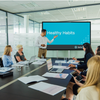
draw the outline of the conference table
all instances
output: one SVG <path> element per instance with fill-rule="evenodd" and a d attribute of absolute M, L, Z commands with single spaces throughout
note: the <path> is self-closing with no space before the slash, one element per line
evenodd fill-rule
<path fill-rule="evenodd" d="M 47 94 L 33 89 L 27 87 L 34 84 L 37 84 L 35 83 L 25 84 L 19 81 L 18 78 L 20 77 L 34 75 L 39 75 L 41 76 L 48 71 L 47 68 L 47 64 L 45 63 L 41 65 L 35 65 L 31 64 L 27 67 L 25 67 L 25 66 L 21 68 L 21 71 L 18 71 L 16 66 L 13 71 L 13 76 L 9 76 L 4 78 L 0 78 L 0 100 L 60 100 L 61 98 L 61 97 L 65 91 L 66 90 L 64 90 L 57 94 L 53 96 Z M 72 77 L 70 74 L 70 73 L 74 71 L 70 69 L 66 69 L 61 73 L 67 73 L 69 74 L 67 78 L 65 79 L 52 78 L 50 77 L 46 78 L 49 79 L 42 82 L 44 82 L 52 84 L 61 86 L 66 87 L 67 87 L 67 86 L 69 82 Z M 55 62 L 55 60 L 58 58 L 52 58 L 52 61 L 53 65 L 58 65 Z M 66 64 L 62 65 L 64 66 L 68 66 L 67 62 Z M 62 59 L 64 58 L 59 58 Z"/>

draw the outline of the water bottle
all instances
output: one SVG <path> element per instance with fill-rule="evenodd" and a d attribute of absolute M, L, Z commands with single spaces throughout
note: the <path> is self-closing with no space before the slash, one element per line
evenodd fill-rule
<path fill-rule="evenodd" d="M 67 57 L 66 58 L 65 56 L 64 61 L 67 62 Z"/>
<path fill-rule="evenodd" d="M 60 62 L 59 61 L 58 66 L 62 66 L 62 63 Z"/>

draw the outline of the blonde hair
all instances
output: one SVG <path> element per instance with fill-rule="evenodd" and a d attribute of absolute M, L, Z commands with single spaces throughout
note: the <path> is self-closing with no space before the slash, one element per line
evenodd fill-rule
<path fill-rule="evenodd" d="M 18 50 L 22 48 L 22 45 L 17 45 L 16 47 Z"/>
<path fill-rule="evenodd" d="M 88 69 L 86 77 L 86 81 L 84 85 L 78 89 L 78 92 L 80 92 L 80 90 L 86 87 L 95 85 L 97 90 L 99 94 L 99 100 L 100 100 L 100 56 L 99 55 L 95 55 L 97 56 L 94 56 L 88 60 L 87 64 L 88 68 Z"/>
<path fill-rule="evenodd" d="M 3 55 L 7 55 L 10 56 L 11 54 L 11 45 L 7 45 L 4 50 L 4 51 Z"/>

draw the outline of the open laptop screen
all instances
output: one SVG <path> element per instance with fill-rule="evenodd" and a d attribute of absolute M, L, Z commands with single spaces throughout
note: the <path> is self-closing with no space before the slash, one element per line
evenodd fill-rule
<path fill-rule="evenodd" d="M 48 59 L 47 62 L 47 67 L 49 71 L 53 66 L 52 67 L 52 63 L 51 59 Z"/>
<path fill-rule="evenodd" d="M 29 61 L 29 63 L 31 63 L 35 61 L 36 56 L 32 56 Z"/>

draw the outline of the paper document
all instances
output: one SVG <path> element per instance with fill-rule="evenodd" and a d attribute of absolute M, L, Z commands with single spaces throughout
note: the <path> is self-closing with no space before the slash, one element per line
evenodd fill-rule
<path fill-rule="evenodd" d="M 55 63 L 68 63 L 64 60 L 55 60 Z"/>
<path fill-rule="evenodd" d="M 66 63 L 77 64 L 79 63 L 75 61 L 77 60 L 70 60 Z"/>
<path fill-rule="evenodd" d="M 68 74 L 60 73 L 61 74 L 57 73 L 52 73 L 47 72 L 41 76 L 47 77 L 51 77 L 56 78 L 67 79 L 65 78 L 69 75 Z"/>
<path fill-rule="evenodd" d="M 19 64 L 24 65 L 29 63 L 29 61 L 21 61 L 16 64 Z"/>
<path fill-rule="evenodd" d="M 13 67 L 17 66 L 21 66 L 21 67 L 25 66 L 17 63 L 15 64 L 13 64 L 12 67 L 15 66 Z"/>
<path fill-rule="evenodd" d="M 41 59 L 37 58 L 36 60 L 41 62 L 45 62 L 47 60 L 45 59 Z"/>
<path fill-rule="evenodd" d="M 9 71 L 13 69 L 12 67 L 2 67 L 1 69 L 0 67 L 0 72 L 5 72 Z"/>
<path fill-rule="evenodd" d="M 18 80 L 24 83 L 25 84 L 27 84 L 33 82 L 37 82 L 45 80 L 46 80 L 48 79 L 38 75 L 33 75 L 35 76 L 31 76 L 18 78 Z"/>
<path fill-rule="evenodd" d="M 41 62 L 37 61 L 32 63 L 33 64 L 37 64 L 41 65 L 45 62 Z"/>
<path fill-rule="evenodd" d="M 43 82 L 38 82 L 40 83 L 37 83 L 33 85 L 29 86 L 29 88 L 37 90 L 42 92 L 53 96 L 62 91 L 66 89 L 66 87 L 64 87 L 60 86 L 47 83 Z"/>
<path fill-rule="evenodd" d="M 69 69 L 71 67 L 65 66 L 63 66 L 53 65 L 53 68 L 58 68 L 65 69 Z"/>

